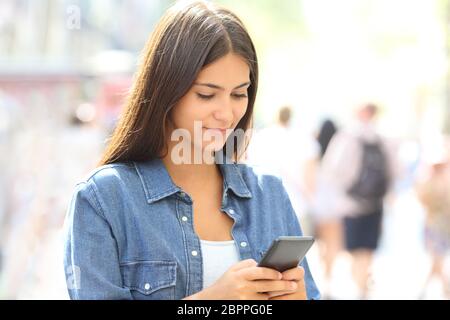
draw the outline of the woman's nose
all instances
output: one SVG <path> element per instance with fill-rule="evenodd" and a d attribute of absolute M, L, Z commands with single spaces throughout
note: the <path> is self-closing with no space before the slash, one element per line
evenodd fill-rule
<path fill-rule="evenodd" d="M 226 98 L 222 100 L 220 104 L 214 112 L 213 114 L 215 119 L 216 119 L 227 124 L 228 125 L 232 123 L 234 119 L 234 117 L 231 98 Z"/>

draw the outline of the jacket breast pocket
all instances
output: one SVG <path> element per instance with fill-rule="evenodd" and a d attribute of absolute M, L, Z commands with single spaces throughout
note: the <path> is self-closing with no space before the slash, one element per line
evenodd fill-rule
<path fill-rule="evenodd" d="M 135 261 L 137 262 L 132 262 L 121 264 L 121 269 L 124 286 L 128 288 L 135 299 L 158 300 L 173 300 L 175 296 L 176 279 L 177 263 L 173 261 Z"/>

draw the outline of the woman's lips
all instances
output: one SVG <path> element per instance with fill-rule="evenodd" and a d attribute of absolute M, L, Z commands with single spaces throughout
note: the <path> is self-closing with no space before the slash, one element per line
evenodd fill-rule
<path fill-rule="evenodd" d="M 226 134 L 226 131 L 230 128 L 221 129 L 223 128 L 210 128 L 204 127 L 204 129 L 209 131 L 216 132 L 223 134 Z"/>

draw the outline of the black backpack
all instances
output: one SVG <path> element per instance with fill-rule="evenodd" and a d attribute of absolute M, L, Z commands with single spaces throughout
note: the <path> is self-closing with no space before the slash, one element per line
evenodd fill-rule
<path fill-rule="evenodd" d="M 378 139 L 373 142 L 366 142 L 359 138 L 359 142 L 361 145 L 362 153 L 360 170 L 354 183 L 348 190 L 348 194 L 356 200 L 361 202 L 361 204 L 365 204 L 368 209 L 374 209 L 378 206 L 382 205 L 382 201 L 388 189 L 389 183 L 388 161 L 380 141 Z"/>

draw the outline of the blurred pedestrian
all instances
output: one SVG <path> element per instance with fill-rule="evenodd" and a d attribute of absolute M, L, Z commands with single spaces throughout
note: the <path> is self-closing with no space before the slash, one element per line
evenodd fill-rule
<path fill-rule="evenodd" d="M 357 286 L 359 298 L 366 299 L 368 292 L 368 283 L 374 251 L 377 249 L 381 232 L 383 212 L 383 200 L 392 186 L 394 171 L 394 165 L 393 156 L 389 153 L 386 141 L 376 130 L 375 121 L 378 109 L 376 105 L 368 103 L 357 110 L 356 123 L 352 126 L 339 132 L 333 137 L 323 160 L 324 169 L 331 178 L 329 181 L 338 194 L 335 204 L 335 210 L 343 215 L 344 239 L 345 248 L 351 253 L 352 261 L 352 275 Z"/>
<path fill-rule="evenodd" d="M 313 216 L 314 233 L 319 245 L 320 258 L 324 268 L 324 284 L 322 289 L 324 299 L 332 299 L 331 286 L 332 273 L 334 262 L 342 246 L 342 230 L 341 217 L 335 209 L 334 202 L 335 194 L 329 183 L 328 178 L 323 171 L 320 163 L 318 164 L 316 174 L 316 186 L 314 199 Z M 331 119 L 326 119 L 321 125 L 317 137 L 320 148 L 320 162 L 321 162 L 328 148 L 329 143 L 338 130 L 335 124 Z"/>
<path fill-rule="evenodd" d="M 432 159 L 428 162 L 426 174 L 417 185 L 417 194 L 425 209 L 426 213 L 425 234 L 426 246 L 432 258 L 432 265 L 424 286 L 421 296 L 423 298 L 430 283 L 433 278 L 437 277 L 443 285 L 444 291 L 447 299 L 450 299 L 450 276 L 444 268 L 446 258 L 450 252 L 450 158 L 447 152 L 442 153 L 439 157 Z"/>
<path fill-rule="evenodd" d="M 322 159 L 325 153 L 332 138 L 335 134 L 337 131 L 337 127 L 333 120 L 329 119 L 325 119 L 327 120 L 324 120 L 320 128 L 317 138 L 320 148 L 320 158 Z"/>

